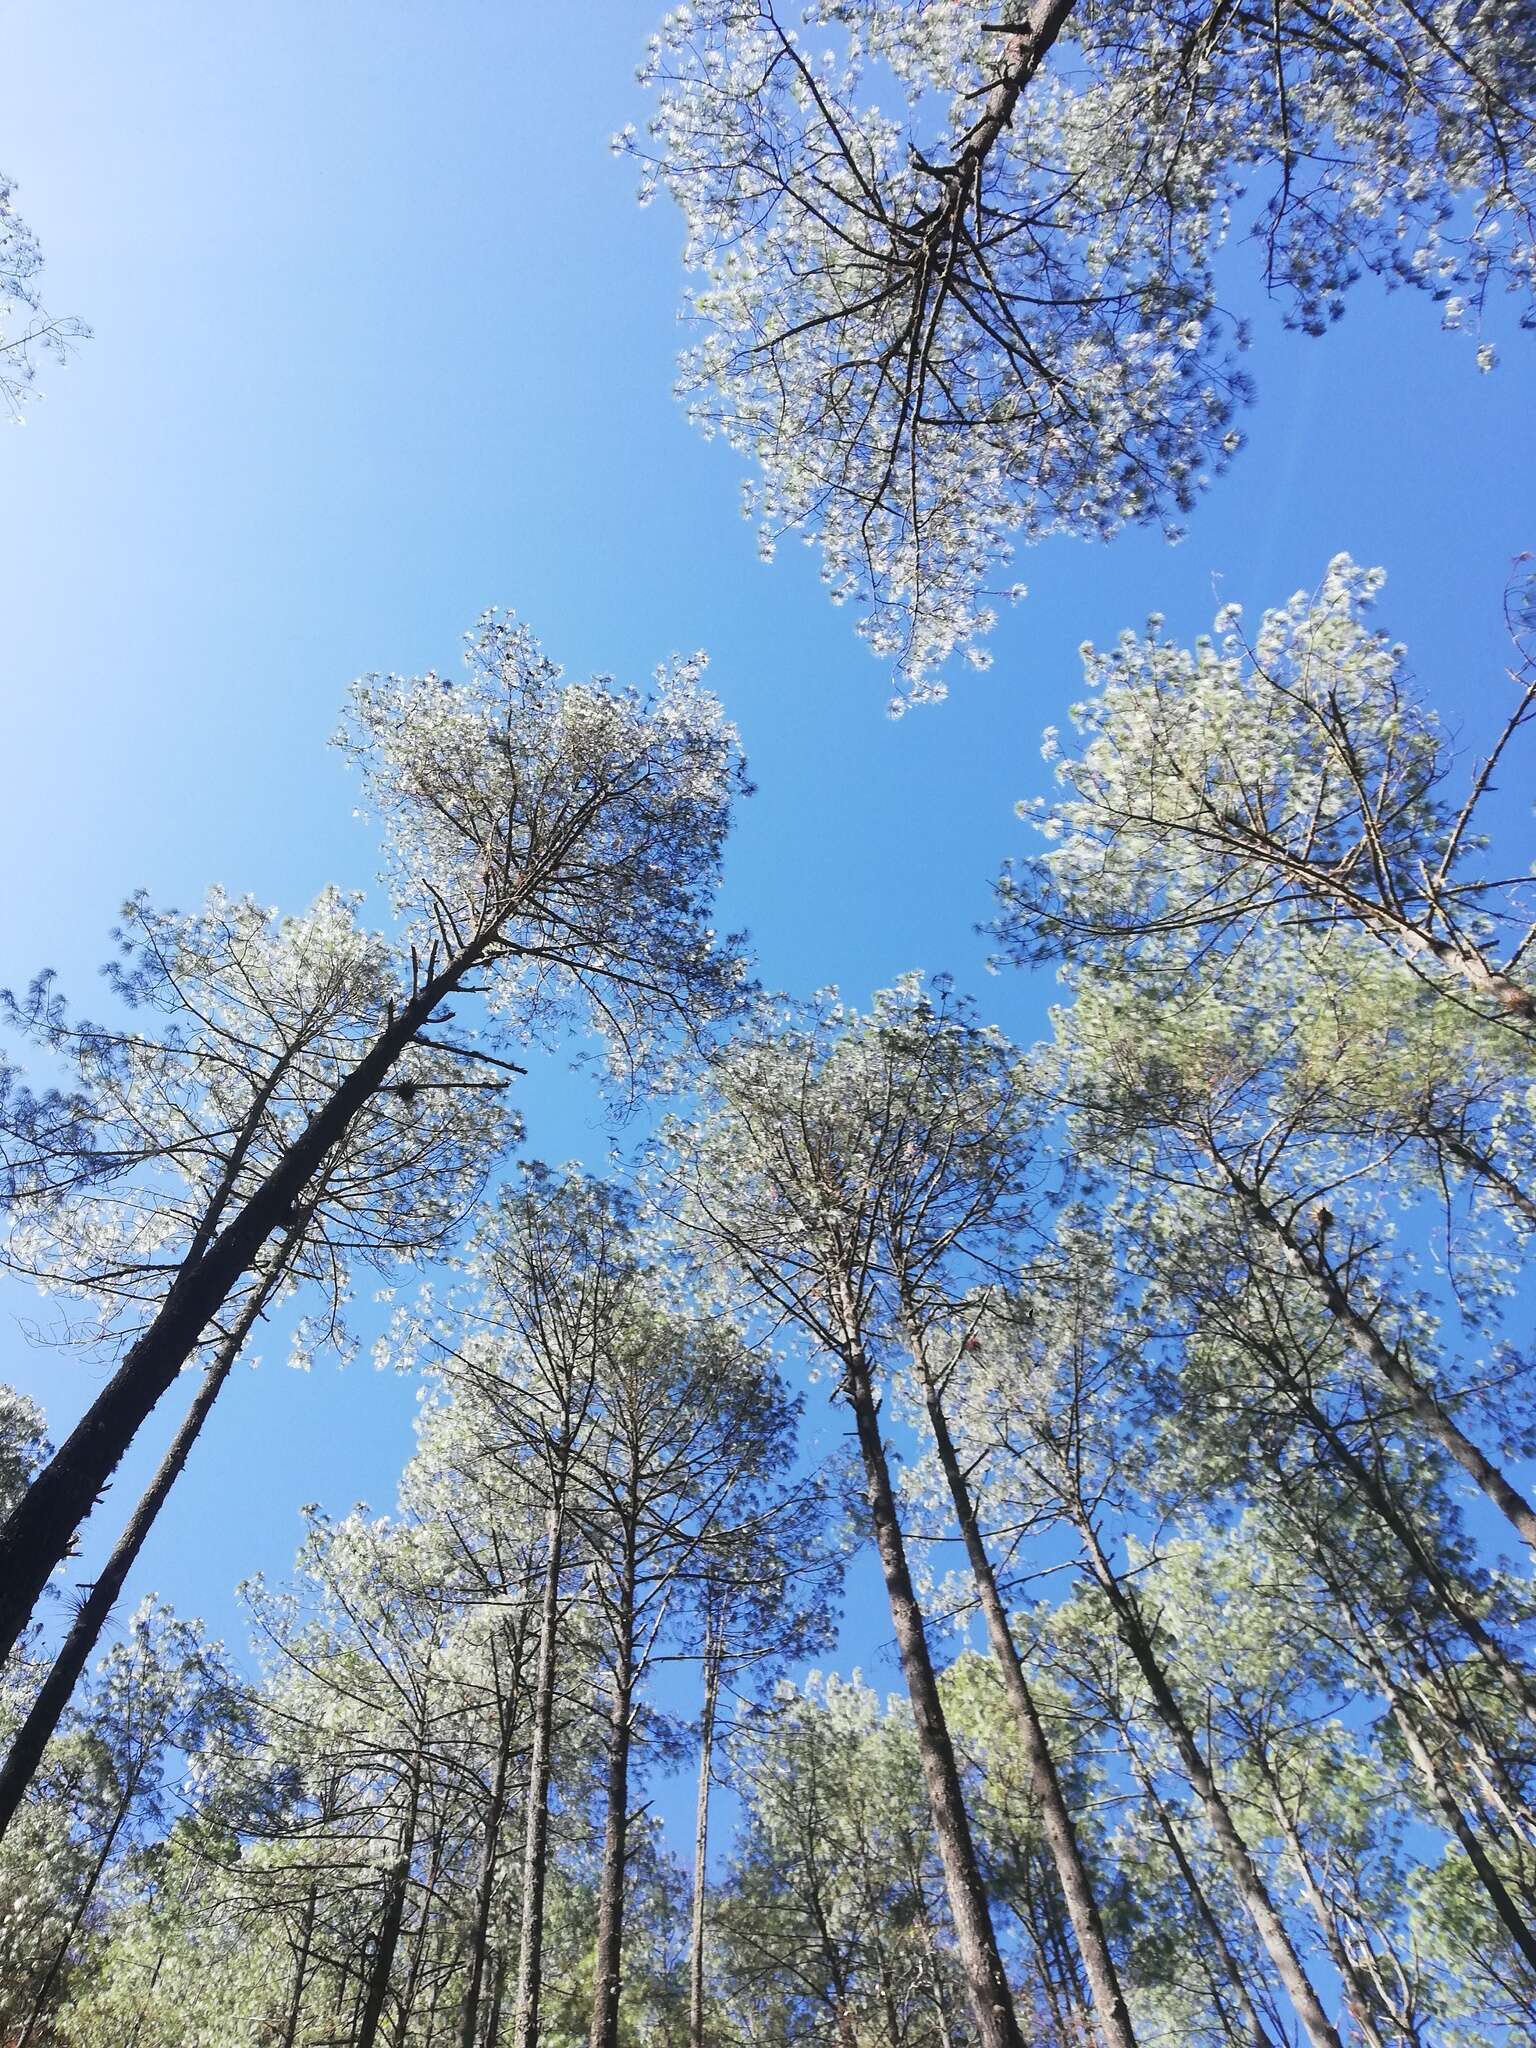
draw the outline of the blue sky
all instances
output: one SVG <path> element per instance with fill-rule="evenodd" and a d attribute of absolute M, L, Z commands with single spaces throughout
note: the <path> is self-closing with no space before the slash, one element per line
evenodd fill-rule
<path fill-rule="evenodd" d="M 889 722 L 886 682 L 792 544 L 765 570 L 740 518 L 734 458 L 694 437 L 671 396 L 681 229 L 667 205 L 636 209 L 631 169 L 608 154 L 610 133 L 646 113 L 633 76 L 650 22 L 637 6 L 263 4 L 249 9 L 10 0 L 0 76 L 0 159 L 47 254 L 47 301 L 96 328 L 23 429 L 0 433 L 0 692 L 0 985 L 50 964 L 89 1010 L 116 905 L 132 887 L 190 906 L 213 881 L 297 909 L 324 883 L 367 884 L 373 852 L 329 736 L 347 680 L 365 670 L 446 667 L 484 606 L 514 606 L 569 669 L 641 678 L 668 652 L 704 647 L 759 784 L 732 837 L 722 921 L 749 925 L 765 980 L 800 993 L 835 980 L 857 1001 L 910 966 L 948 969 L 1020 1038 L 1043 1029 L 1050 981 L 982 974 L 991 874 L 1024 839 L 1011 807 L 1043 784 L 1038 734 L 1079 692 L 1078 646 L 1160 610 L 1181 634 L 1207 623 L 1220 590 L 1254 611 L 1314 582 L 1339 548 L 1390 569 L 1382 615 L 1471 747 L 1497 716 L 1503 660 L 1499 599 L 1510 555 L 1533 544 L 1534 339 L 1495 325 L 1504 365 L 1485 378 L 1427 300 L 1361 286 L 1343 323 L 1320 343 L 1285 334 L 1255 298 L 1246 251 L 1232 263 L 1234 301 L 1259 317 L 1249 447 L 1173 549 L 1142 533 L 1105 547 L 1051 542 L 1020 562 L 1032 594 L 995 636 L 996 666 L 940 708 Z M 137 1578 L 236 1638 L 235 1580 L 288 1566 L 302 1502 L 388 1504 L 409 1437 L 415 1389 L 366 1370 L 288 1374 L 277 1346 L 264 1370 L 236 1376 Z M 530 1151 L 600 1164 L 611 1138 L 587 1085 L 541 1059 L 523 1091 Z M 61 1432 L 101 1381 L 102 1362 L 30 1347 L 15 1290 L 0 1301 L 0 1374 L 36 1394 Z M 118 1520 L 175 1418 L 170 1407 L 109 1496 Z"/>

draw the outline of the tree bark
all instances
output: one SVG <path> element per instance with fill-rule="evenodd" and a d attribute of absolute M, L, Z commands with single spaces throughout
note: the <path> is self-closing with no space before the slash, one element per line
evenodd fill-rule
<path fill-rule="evenodd" d="M 712 1623 L 707 1628 L 704 1661 L 704 1692 L 700 1739 L 701 1744 L 696 1804 L 694 1874 L 690 1934 L 689 2048 L 704 2048 L 704 1974 L 708 1831 L 714 1734 L 723 1655 L 719 1634 Z"/>
<path fill-rule="evenodd" d="M 1104 1932 L 1097 1902 L 1042 1722 L 1031 1693 L 938 1392 L 930 1380 L 920 1344 L 914 1345 L 926 1388 L 926 1410 L 983 1611 L 989 1642 L 1013 1709 L 1045 1835 L 1088 1980 L 1096 2022 L 1108 2048 L 1137 2048 L 1133 2026 Z"/>
<path fill-rule="evenodd" d="M 1313 1560 L 1324 1585 L 1352 1625 L 1352 1646 L 1385 1700 L 1411 1759 L 1444 1822 L 1465 1853 L 1499 1919 L 1528 1966 L 1536 1972 L 1536 1936 L 1504 1884 L 1423 1737 L 1414 1714 L 1347 1595 L 1318 1556 Z"/>
<path fill-rule="evenodd" d="M 209 1326 L 273 1232 L 283 1226 L 314 1177 L 438 1005 L 475 966 L 485 941 L 469 948 L 411 998 L 284 1153 L 268 1176 L 205 1248 L 180 1267 L 157 1314 L 59 1449 L 30 1485 L 0 1530 L 0 1666 L 10 1656 L 50 1578 L 139 1429 L 195 1351 Z"/>
<path fill-rule="evenodd" d="M 563 1515 L 557 1502 L 548 1512 L 545 1569 L 541 1600 L 532 1739 L 528 1779 L 522 1883 L 521 1931 L 514 2038 L 516 2048 L 538 2048 L 542 1981 L 543 1916 L 549 1815 L 548 1806 L 559 1622 L 559 1593 L 562 1567 Z"/>
<path fill-rule="evenodd" d="M 220 1345 L 180 1427 L 102 1571 L 81 1604 L 39 1692 L 17 1732 L 0 1771 L 0 1838 L 4 1834 L 39 1766 L 44 1753 L 148 1535 L 246 1339 L 280 1281 L 288 1248 L 252 1296 L 226 1340 Z"/>
<path fill-rule="evenodd" d="M 845 1386 L 855 1420 L 877 1550 L 889 1600 L 896 1642 L 913 1709 L 914 1723 L 967 1993 L 982 2048 L 1025 2048 L 999 1953 L 987 1896 L 981 1880 L 952 1744 L 927 1643 L 922 1614 L 913 1589 L 880 1429 L 870 1369 L 862 1350 L 851 1346 L 844 1356 Z"/>
<path fill-rule="evenodd" d="M 1367 2048 L 1388 2048 L 1375 2021 L 1373 1990 L 1352 1963 L 1339 1932 L 1336 1919 L 1320 1889 L 1298 1826 L 1285 1799 L 1278 1779 L 1261 1745 L 1256 1741 L 1251 1750 L 1255 1767 L 1268 1792 L 1272 1811 L 1299 1878 L 1302 1890 L 1345 1994 L 1350 2012 Z"/>
<path fill-rule="evenodd" d="M 1157 1716 L 1169 1735 L 1244 1904 L 1313 2048 L 1343 2048 L 1340 2038 L 1321 2003 L 1248 1848 L 1164 1674 L 1136 1602 L 1120 1582 L 1109 1563 L 1089 1516 L 1080 1512 L 1072 1516 L 1084 1543 L 1091 1572 L 1109 1601 L 1120 1632 L 1147 1685 Z"/>

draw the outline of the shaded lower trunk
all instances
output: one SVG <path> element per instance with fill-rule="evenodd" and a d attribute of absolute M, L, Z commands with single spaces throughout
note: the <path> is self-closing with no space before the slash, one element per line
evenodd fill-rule
<path fill-rule="evenodd" d="M 599 1883 L 596 1958 L 592 2022 L 589 2035 L 590 2048 L 618 2048 L 628 1831 L 628 1770 L 631 1744 L 632 1682 L 627 1651 L 615 1676 L 613 1701 L 610 1713 L 605 1829 Z"/>
<path fill-rule="evenodd" d="M 312 1882 L 307 1893 L 296 1952 L 293 1988 L 279 2048 L 296 2048 L 306 1985 L 317 1903 L 317 1887 Z"/>
<path fill-rule="evenodd" d="M 852 1348 L 845 1356 L 845 1386 L 855 1421 L 876 1545 L 888 1596 L 897 1647 L 912 1706 L 916 1734 L 956 1937 L 957 1954 L 982 2048 L 1024 2048 L 1011 1994 L 998 1950 L 987 1895 L 981 1879 L 952 1744 L 930 1655 L 922 1614 L 914 1592 L 881 1433 L 869 1365 L 862 1352 Z"/>

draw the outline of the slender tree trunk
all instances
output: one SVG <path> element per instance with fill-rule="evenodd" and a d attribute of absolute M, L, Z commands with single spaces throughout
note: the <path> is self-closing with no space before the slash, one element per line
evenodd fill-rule
<path fill-rule="evenodd" d="M 49 1997 L 102 1876 L 114 1845 L 127 1817 L 138 1788 L 140 1768 L 136 1767 L 131 1773 L 86 1885 L 36 1994 L 27 2020 L 14 2048 L 29 2048 Z"/>
<path fill-rule="evenodd" d="M 915 1727 L 956 1936 L 957 1952 L 982 2048 L 1025 2048 L 998 1949 L 986 1893 L 981 1879 L 952 1744 L 928 1648 L 922 1614 L 913 1589 L 881 1432 L 870 1369 L 862 1350 L 851 1346 L 844 1356 L 846 1390 L 854 1414 L 877 1550 L 888 1594 L 896 1642 L 913 1709 Z"/>
<path fill-rule="evenodd" d="M 639 1532 L 637 1501 L 640 1483 L 639 1452 L 631 1439 L 627 1500 L 623 1515 L 614 1634 L 613 1694 L 610 1711 L 605 1826 L 599 1883 L 597 1938 L 589 2048 L 618 2048 L 628 1850 L 628 1781 L 636 1675 L 635 1646 Z"/>
<path fill-rule="evenodd" d="M 281 1279 L 294 1240 L 289 1239 L 270 1273 L 255 1290 L 228 1336 L 219 1346 L 182 1423 L 98 1578 L 85 1596 L 39 1692 L 17 1732 L 0 1771 L 0 1838 L 4 1834 L 39 1766 L 44 1753 L 149 1534 L 246 1339 Z"/>
<path fill-rule="evenodd" d="M 545 1568 L 541 1599 L 532 1738 L 528 1778 L 522 1882 L 521 1929 L 514 2040 L 517 2048 L 538 2048 L 542 1981 L 543 1918 L 549 1814 L 549 1797 L 563 1543 L 563 1516 L 558 1497 L 548 1511 Z"/>
<path fill-rule="evenodd" d="M 1269 1794 L 1271 1809 L 1298 1876 L 1302 1890 L 1345 1994 L 1349 2010 L 1367 2048 L 1388 2048 L 1375 2021 L 1373 1989 L 1356 1969 L 1341 1938 L 1335 1917 L 1322 1893 L 1296 1821 L 1284 1797 L 1280 1783 L 1261 1745 L 1255 1740 L 1250 1752 L 1256 1769 Z"/>
<path fill-rule="evenodd" d="M 1071 1815 L 1064 1798 L 1049 1742 L 1031 1693 L 938 1392 L 929 1378 L 921 1344 L 913 1345 L 925 1383 L 927 1414 L 983 1611 L 989 1642 L 1015 1716 L 1045 1836 L 1088 1979 L 1097 2024 L 1108 2048 L 1136 2048 L 1135 2035 Z"/>
<path fill-rule="evenodd" d="M 317 1886 L 312 1882 L 307 1893 L 296 1954 L 293 1990 L 279 2048 L 296 2048 L 304 1998 L 317 1904 Z"/>
<path fill-rule="evenodd" d="M 431 1835 L 426 1873 L 416 1924 L 410 1944 L 410 1957 L 399 2001 L 393 2048 L 404 2048 L 409 2034 L 415 2003 L 426 1961 L 427 1948 L 435 1926 L 435 1902 L 442 1868 L 443 1846 L 443 1830 L 438 1826 Z M 435 1993 L 428 2012 L 435 2013 Z M 426 2038 L 430 2040 L 432 2028 L 430 2018 Z"/>
<path fill-rule="evenodd" d="M 1092 1574 L 1110 1602 L 1121 1634 L 1145 1680 L 1158 1717 L 1170 1737 L 1243 1902 L 1313 2048 L 1342 2048 L 1339 2036 L 1324 2009 L 1218 1785 L 1171 1690 L 1136 1603 L 1112 1570 L 1090 1518 L 1079 1511 L 1072 1516 L 1085 1545 Z"/>
<path fill-rule="evenodd" d="M 1471 1176 L 1486 1181 L 1514 1209 L 1526 1229 L 1536 1228 L 1536 1200 L 1489 1155 L 1447 1126 L 1428 1121 L 1420 1126 L 1426 1141 L 1448 1153 Z"/>
<path fill-rule="evenodd" d="M 1174 1824 L 1127 1729 L 1122 1729 L 1134 1775 L 1155 1817 L 1200 1922 L 1212 1942 L 1247 2032 L 1250 2048 L 1275 2048 L 1275 2041 L 1261 2019 L 1219 1919 L 1213 1909 Z M 1212 1993 L 1225 2029 L 1228 2020 L 1212 1976 Z"/>
<path fill-rule="evenodd" d="M 196 1350 L 243 1274 L 251 1269 L 266 1241 L 286 1224 L 314 1177 L 441 1001 L 472 971 L 489 938 L 468 947 L 445 969 L 422 986 L 322 1105 L 265 1179 L 222 1228 L 180 1267 L 158 1312 L 65 1441 L 35 1478 L 0 1530 L 0 1665 L 10 1656 L 55 1568 L 68 1555 L 74 1539 L 138 1430 Z"/>
<path fill-rule="evenodd" d="M 508 1957 L 504 1930 L 498 1943 L 492 1983 L 492 1993 L 488 2006 L 486 2024 L 483 2037 L 484 2048 L 496 2048 L 500 2038 L 501 2022 L 508 1966 Z"/>
<path fill-rule="evenodd" d="M 1295 1387 L 1288 1372 L 1280 1372 L 1303 1416 L 1355 1484 L 1361 1496 L 1398 1541 L 1492 1674 L 1526 1720 L 1536 1727 L 1536 1691 L 1529 1676 L 1489 1632 L 1452 1583 L 1407 1513 L 1398 1507 L 1387 1484 L 1352 1450 L 1306 1390 Z"/>
<path fill-rule="evenodd" d="M 421 1763 L 419 1751 L 413 1763 L 409 1787 L 407 1811 L 384 1897 L 377 1942 L 367 1980 L 367 1989 L 357 2024 L 353 2048 L 375 2048 L 404 1917 L 419 1807 Z"/>
<path fill-rule="evenodd" d="M 704 1694 L 700 1736 L 700 1756 L 696 1804 L 694 1875 L 690 1932 L 689 2048 L 704 2048 L 704 1976 L 708 1833 L 712 1764 L 717 1706 L 723 1659 L 723 1647 L 718 1630 L 711 1621 L 706 1634 L 704 1662 Z"/>
<path fill-rule="evenodd" d="M 599 1884 L 597 1941 L 593 2012 L 589 2038 L 590 2048 L 618 2048 L 628 1831 L 628 1772 L 632 1733 L 633 1690 L 632 1643 L 620 1644 L 610 1716 L 605 1828 Z"/>
<path fill-rule="evenodd" d="M 474 1909 L 471 1922 L 469 1964 L 459 2017 L 459 2048 L 475 2048 L 501 1829 L 505 1810 L 506 1792 L 515 1718 L 510 1701 L 499 1704 L 500 1732 L 493 1784 L 483 1830 Z"/>
<path fill-rule="evenodd" d="M 1403 1739 L 1410 1758 L 1447 1827 L 1463 1849 L 1496 1914 L 1530 1969 L 1536 1972 L 1536 1936 L 1497 1871 L 1423 1737 L 1415 1715 L 1345 1591 L 1315 1552 L 1313 1562 L 1325 1586 L 1352 1625 L 1352 1647 L 1378 1688 Z"/>
<path fill-rule="evenodd" d="M 1242 1180 L 1219 1157 L 1217 1162 L 1242 1203 L 1278 1245 L 1291 1269 L 1307 1284 L 1355 1349 L 1425 1430 L 1468 1475 L 1532 1549 L 1536 1551 L 1536 1512 L 1500 1469 L 1463 1432 L 1432 1389 L 1423 1384 L 1394 1347 L 1386 1342 L 1373 1320 L 1356 1307 L 1319 1245 L 1308 1247 L 1250 1184 Z"/>

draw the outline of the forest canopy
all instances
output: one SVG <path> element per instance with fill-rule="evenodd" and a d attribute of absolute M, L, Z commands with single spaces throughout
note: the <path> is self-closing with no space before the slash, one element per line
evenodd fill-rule
<path fill-rule="evenodd" d="M 783 681 L 802 644 L 787 576 L 735 640 L 705 481 L 675 483 L 733 660 L 672 652 L 638 685 L 587 657 L 622 569 L 531 488 L 519 516 L 582 569 L 567 672 L 517 612 L 484 610 L 445 669 L 404 648 L 350 686 L 331 747 L 348 839 L 250 759 L 240 801 L 326 878 L 283 906 L 225 879 L 188 825 L 195 895 L 133 887 L 93 999 L 8 946 L 0 997 L 0 1274 L 22 1385 L 0 1387 L 0 2048 L 1536 2048 L 1536 848 L 1536 571 L 1525 553 L 1429 600 L 1455 624 L 1419 655 L 1425 579 L 1325 546 L 1298 590 L 1221 582 L 1207 631 L 1180 599 L 1136 624 L 1129 538 L 1104 551 L 1077 656 L 989 682 L 1009 710 L 938 705 L 957 657 L 984 668 L 1013 551 L 1148 530 L 1167 540 L 1241 484 L 1279 334 L 1312 351 L 1372 288 L 1406 286 L 1388 374 L 1435 351 L 1497 406 L 1531 309 L 1536 26 L 1520 6 L 1276 0 L 1276 5 L 699 0 L 667 15 L 603 123 L 683 231 L 685 409 L 740 457 L 763 548 L 800 536 L 916 717 L 841 753 L 819 675 Z M 40 244 L 0 184 L 0 394 L 13 407 L 86 330 L 43 311 Z M 476 192 L 475 231 L 550 205 L 594 137 L 561 115 L 558 157 L 515 138 L 525 186 Z M 877 949 L 836 849 L 841 810 L 892 873 Z M 938 729 L 959 719 L 1013 783 L 994 819 Z M 387 1491 L 366 1504 L 345 1489 L 381 1402 L 395 1401 Z M 781 976 L 785 930 L 822 919 L 845 968 Z M 644 257 L 621 335 L 584 336 L 615 379 L 645 346 Z M 206 1624 L 183 1596 L 204 1545 L 239 1583 Z M 342 1389 L 328 1410 L 247 1369 L 272 1355 Z M 574 491 L 621 498 L 643 423 L 603 477 L 570 456 Z M 1332 516 L 1302 461 L 1277 492 L 1265 561 L 1289 501 Z M 530 328 L 561 319 L 549 278 L 513 264 Z M 52 422 L 117 343 L 107 323 L 60 385 Z M 473 390 L 487 470 L 512 459 L 490 390 Z M 742 735 L 804 786 L 758 794 Z M 570 328 L 558 328 L 579 407 L 600 405 Z M 123 779 L 123 858 L 156 798 Z M 799 894 L 785 826 L 828 855 Z M 936 909 L 893 879 L 915 843 Z M 639 486 L 659 528 L 675 485 L 647 468 Z M 754 658 L 774 677 L 767 719 L 739 673 Z M 260 1524 L 236 1507 L 239 1465 L 259 1475 Z M 285 759 L 319 741 L 274 707 Z"/>

